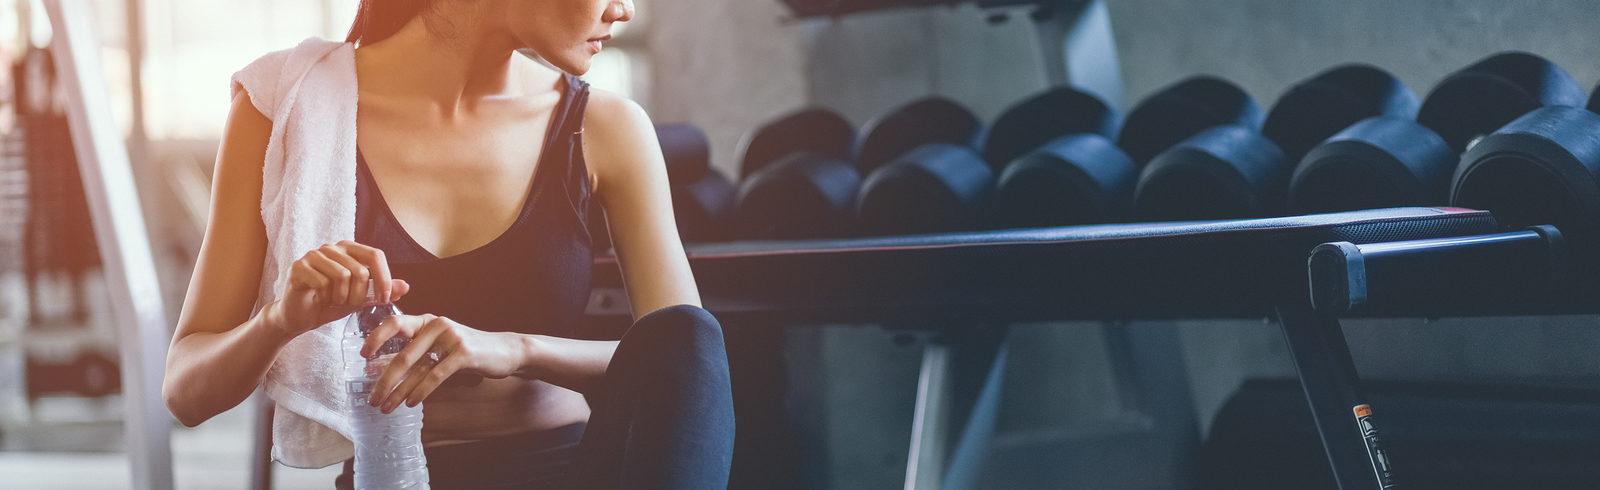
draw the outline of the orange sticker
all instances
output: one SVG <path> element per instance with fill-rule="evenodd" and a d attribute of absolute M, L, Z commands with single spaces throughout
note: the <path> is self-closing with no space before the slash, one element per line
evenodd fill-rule
<path fill-rule="evenodd" d="M 1371 416 L 1372 411 L 1370 405 L 1362 404 L 1363 405 L 1358 405 L 1353 408 L 1354 413 L 1356 417 L 1366 417 Z"/>

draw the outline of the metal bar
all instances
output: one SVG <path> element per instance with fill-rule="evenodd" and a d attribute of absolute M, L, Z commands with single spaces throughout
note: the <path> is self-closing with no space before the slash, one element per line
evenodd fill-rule
<path fill-rule="evenodd" d="M 1035 28 L 1040 44 L 1040 51 L 1047 81 L 1052 85 L 1069 85 L 1097 95 L 1112 108 L 1121 109 L 1124 105 L 1123 85 L 1120 73 L 1120 65 L 1108 11 L 1103 0 L 1091 0 L 1074 9 L 1070 6 L 1059 4 L 1040 5 L 1039 14 L 1035 16 Z"/>
<path fill-rule="evenodd" d="M 924 344 L 914 409 L 911 439 L 908 454 L 904 488 L 908 490 L 941 488 L 944 471 L 945 451 L 948 427 L 945 414 L 949 406 L 948 376 L 950 369 L 950 346 L 931 340 Z"/>
<path fill-rule="evenodd" d="M 256 407 L 255 418 L 252 430 L 252 441 L 249 479 L 248 486 L 251 490 L 268 490 L 272 489 L 273 463 L 271 455 L 272 441 L 272 423 L 276 404 L 259 387 L 256 392 L 251 398 L 250 403 L 254 403 Z"/>
<path fill-rule="evenodd" d="M 44 0 L 54 31 L 51 47 L 59 75 L 67 92 L 68 118 L 110 294 L 112 313 L 117 320 L 125 413 L 127 453 L 130 461 L 134 489 L 168 489 L 173 487 L 170 440 L 171 419 L 160 395 L 169 332 L 141 206 L 122 136 L 114 122 L 97 53 L 98 46 L 87 6 L 80 0 Z"/>
<path fill-rule="evenodd" d="M 1384 452 L 1372 416 L 1372 407 L 1366 403 L 1359 390 L 1359 379 L 1338 319 L 1313 313 L 1309 305 L 1295 304 L 1277 308 L 1280 323 L 1337 484 L 1342 489 L 1394 489 L 1388 457 Z"/>
<path fill-rule="evenodd" d="M 1472 311 L 1513 313 L 1545 307 L 1562 294 L 1568 265 L 1565 243 L 1559 230 L 1548 225 L 1513 232 L 1356 245 L 1348 242 L 1325 243 L 1314 248 L 1308 262 L 1311 301 L 1315 311 L 1332 315 L 1371 311 L 1456 312 Z"/>
<path fill-rule="evenodd" d="M 966 331 L 952 343 L 950 370 L 950 409 L 947 413 L 948 424 L 945 430 L 948 434 L 944 475 L 941 481 L 943 487 L 957 489 L 982 488 L 982 473 L 996 430 L 1008 349 L 1009 328 L 1000 326 L 991 328 L 983 327 Z"/>
<path fill-rule="evenodd" d="M 1128 322 L 1105 322 L 1101 325 L 1116 386 L 1124 411 L 1134 411 L 1145 418 L 1155 433 L 1170 438 L 1171 444 L 1162 446 L 1171 450 L 1170 480 L 1179 489 L 1193 480 L 1193 461 L 1200 444 L 1200 430 L 1178 327 L 1174 322 L 1156 321 Z"/>

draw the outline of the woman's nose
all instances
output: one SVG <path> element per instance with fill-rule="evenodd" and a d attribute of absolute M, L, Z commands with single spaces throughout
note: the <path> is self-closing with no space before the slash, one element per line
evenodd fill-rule
<path fill-rule="evenodd" d="M 604 22 L 627 22 L 633 18 L 635 11 L 633 0 L 617 0 L 612 2 L 606 12 Z"/>

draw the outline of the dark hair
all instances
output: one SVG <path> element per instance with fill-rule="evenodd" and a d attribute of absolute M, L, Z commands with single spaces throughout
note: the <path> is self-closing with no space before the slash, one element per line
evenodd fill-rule
<path fill-rule="evenodd" d="M 394 34 L 410 21 L 432 5 L 433 0 L 361 0 L 354 20 L 345 42 L 365 44 L 378 42 Z"/>

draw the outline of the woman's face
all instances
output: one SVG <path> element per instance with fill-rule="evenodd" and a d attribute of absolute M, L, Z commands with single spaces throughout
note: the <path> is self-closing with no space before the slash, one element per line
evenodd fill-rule
<path fill-rule="evenodd" d="M 559 69 L 575 75 L 582 75 L 588 71 L 592 58 L 601 48 L 603 42 L 609 40 L 613 22 L 628 22 L 634 15 L 633 0 L 508 0 L 504 19 L 506 27 L 514 38 Z"/>

